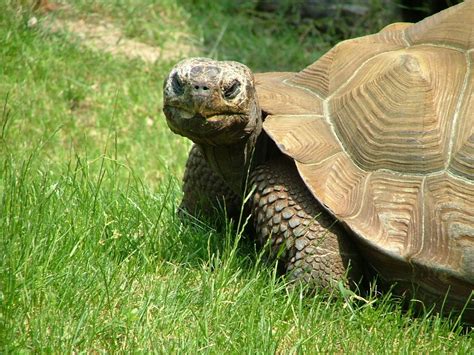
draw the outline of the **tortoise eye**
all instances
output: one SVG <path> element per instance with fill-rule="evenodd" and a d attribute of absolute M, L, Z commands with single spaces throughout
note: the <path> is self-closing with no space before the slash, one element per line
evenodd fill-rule
<path fill-rule="evenodd" d="M 240 91 L 241 84 L 238 80 L 234 80 L 228 87 L 224 88 L 223 95 L 225 99 L 231 99 L 235 98 Z"/>
<path fill-rule="evenodd" d="M 172 80 L 171 84 L 172 88 L 176 95 L 182 95 L 184 92 L 184 87 L 182 82 L 179 77 L 177 73 L 174 73 L 171 79 Z"/>

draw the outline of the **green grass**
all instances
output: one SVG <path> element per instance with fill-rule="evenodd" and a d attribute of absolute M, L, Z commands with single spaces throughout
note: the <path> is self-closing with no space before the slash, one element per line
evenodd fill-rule
<path fill-rule="evenodd" d="M 84 49 L 64 35 L 46 33 L 38 27 L 31 29 L 25 25 L 32 13 L 14 1 L 0 3 L 0 352 L 56 352 L 131 351 L 236 353 L 305 352 L 472 352 L 474 340 L 455 320 L 427 314 L 416 317 L 403 311 L 396 298 L 369 296 L 364 302 L 337 290 L 331 295 L 319 294 L 304 298 L 300 289 L 289 289 L 248 237 L 242 236 L 221 217 L 223 228 L 217 231 L 205 221 L 180 222 L 174 212 L 181 196 L 180 182 L 189 142 L 169 133 L 160 109 L 162 81 L 173 62 L 149 64 Z M 216 5 L 212 2 L 142 1 L 69 1 L 74 7 L 56 15 L 65 18 L 105 17 L 122 27 L 128 36 L 153 44 L 168 34 L 186 31 L 198 54 L 244 61 L 256 70 L 295 70 L 310 62 L 331 45 L 329 41 L 309 38 L 279 15 L 267 18 L 255 14 L 248 8 L 230 11 L 233 5 Z M 218 15 L 210 16 L 208 8 L 213 6 Z"/>

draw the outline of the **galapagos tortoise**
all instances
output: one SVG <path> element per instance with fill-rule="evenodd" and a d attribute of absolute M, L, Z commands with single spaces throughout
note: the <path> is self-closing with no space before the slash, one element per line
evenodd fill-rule
<path fill-rule="evenodd" d="M 464 318 L 474 321 L 474 303 L 472 296 L 474 285 L 474 0 L 468 0 L 415 24 L 397 23 L 387 26 L 378 33 L 341 42 L 314 63 L 297 73 L 273 72 L 253 75 L 248 67 L 236 62 L 193 58 L 177 63 L 164 83 L 164 110 L 170 130 L 194 141 L 185 170 L 182 208 L 194 213 L 197 208 L 210 209 L 202 200 L 224 199 L 229 212 L 238 208 L 246 187 L 254 186 L 249 204 L 257 239 L 279 256 L 292 278 L 325 286 L 343 278 L 357 281 L 362 274 L 374 272 L 397 292 L 414 295 L 426 304 L 448 312 L 464 309 Z"/>

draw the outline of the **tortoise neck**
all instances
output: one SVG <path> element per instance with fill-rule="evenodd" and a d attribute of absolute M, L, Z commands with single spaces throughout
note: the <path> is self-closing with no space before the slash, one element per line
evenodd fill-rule
<path fill-rule="evenodd" d="M 241 141 L 227 145 L 216 145 L 198 144 L 207 162 L 214 171 L 221 175 L 229 186 L 236 194 L 241 195 L 243 191 L 252 162 L 253 154 L 256 146 L 257 140 L 262 130 L 262 122 L 260 118 L 255 128 L 250 135 Z"/>

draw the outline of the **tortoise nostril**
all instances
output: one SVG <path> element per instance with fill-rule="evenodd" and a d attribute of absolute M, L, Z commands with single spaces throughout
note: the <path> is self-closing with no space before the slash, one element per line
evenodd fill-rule
<path fill-rule="evenodd" d="M 194 89 L 197 90 L 202 90 L 206 91 L 209 90 L 209 87 L 204 85 L 194 85 Z"/>
<path fill-rule="evenodd" d="M 206 95 L 206 96 L 210 94 L 210 87 L 207 83 L 197 82 L 198 83 L 194 82 L 192 86 L 194 94 L 201 95 Z"/>

